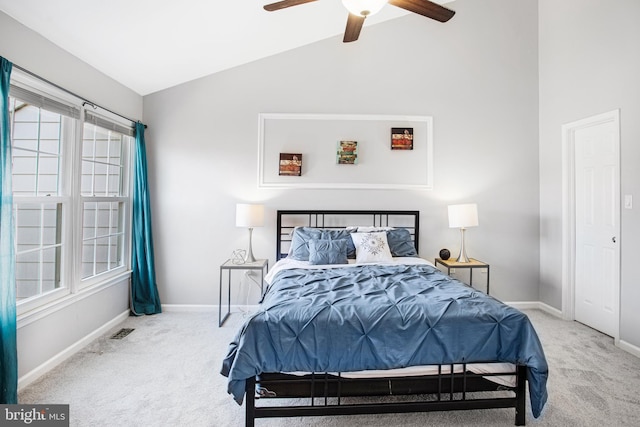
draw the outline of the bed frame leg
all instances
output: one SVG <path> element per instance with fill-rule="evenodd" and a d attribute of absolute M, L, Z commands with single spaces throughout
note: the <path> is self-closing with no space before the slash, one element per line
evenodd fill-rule
<path fill-rule="evenodd" d="M 246 408 L 245 423 L 246 427 L 254 427 L 255 421 L 255 376 L 246 380 L 245 395 L 245 410 Z"/>
<path fill-rule="evenodd" d="M 526 366 L 518 365 L 517 368 L 516 401 L 516 408 L 515 425 L 520 426 L 524 426 L 526 422 L 526 386 L 527 370 Z"/>

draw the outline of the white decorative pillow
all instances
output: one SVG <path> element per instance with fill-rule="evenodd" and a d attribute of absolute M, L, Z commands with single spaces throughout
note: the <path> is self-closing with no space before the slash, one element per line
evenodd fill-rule
<path fill-rule="evenodd" d="M 356 248 L 356 263 L 392 262 L 392 257 L 388 243 L 386 232 L 369 232 L 367 233 L 352 233 L 351 236 Z"/>

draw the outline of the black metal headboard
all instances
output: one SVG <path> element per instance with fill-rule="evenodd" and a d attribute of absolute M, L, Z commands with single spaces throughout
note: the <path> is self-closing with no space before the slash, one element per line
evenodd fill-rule
<path fill-rule="evenodd" d="M 420 215 L 419 211 L 387 210 L 277 210 L 276 260 L 286 257 L 288 253 L 294 228 L 301 226 L 334 229 L 344 228 L 350 226 L 402 227 L 410 231 L 416 250 L 419 251 L 419 231 Z"/>

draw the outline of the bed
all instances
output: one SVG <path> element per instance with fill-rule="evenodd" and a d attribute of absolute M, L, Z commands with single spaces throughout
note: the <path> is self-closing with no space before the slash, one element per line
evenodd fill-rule
<path fill-rule="evenodd" d="M 248 318 L 231 343 L 221 371 L 228 379 L 228 391 L 239 404 L 245 401 L 246 425 L 253 426 L 256 418 L 480 409 L 489 408 L 515 408 L 515 425 L 524 425 L 526 420 L 526 386 L 527 382 L 533 416 L 538 418 L 547 399 L 546 385 L 548 370 L 543 350 L 534 328 L 525 314 L 446 275 L 429 262 L 417 257 L 420 233 L 419 211 L 367 211 L 293 210 L 277 212 L 276 263 L 267 276 L 267 287 L 257 312 Z"/>

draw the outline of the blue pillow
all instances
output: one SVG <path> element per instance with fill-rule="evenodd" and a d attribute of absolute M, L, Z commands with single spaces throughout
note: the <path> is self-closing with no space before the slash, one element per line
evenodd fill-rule
<path fill-rule="evenodd" d="M 291 243 L 290 255 L 294 260 L 309 261 L 309 243 L 311 239 L 322 240 L 346 240 L 348 257 L 355 258 L 355 247 L 350 236 L 350 232 L 345 229 L 325 229 L 309 227 L 296 227 L 294 231 Z"/>
<path fill-rule="evenodd" d="M 387 231 L 387 240 L 392 256 L 397 257 L 413 257 L 418 256 L 414 242 L 411 237 L 409 230 L 402 228 L 396 228 Z"/>
<path fill-rule="evenodd" d="M 338 264 L 347 264 L 347 240 L 345 239 L 334 240 L 316 239 L 309 240 L 309 263 L 313 265 Z"/>

